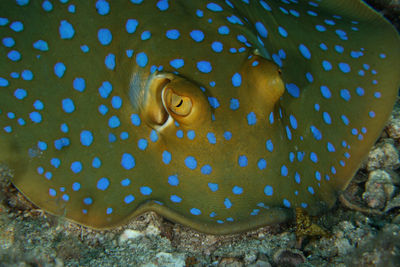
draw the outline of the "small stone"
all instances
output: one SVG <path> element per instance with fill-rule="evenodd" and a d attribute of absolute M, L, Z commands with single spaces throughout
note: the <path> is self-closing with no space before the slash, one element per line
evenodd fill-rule
<path fill-rule="evenodd" d="M 157 253 L 153 261 L 150 263 L 143 265 L 143 267 L 163 266 L 184 267 L 185 265 L 185 259 L 184 255 L 176 253 L 173 254 L 164 252 L 161 252 Z"/>
<path fill-rule="evenodd" d="M 254 253 L 249 253 L 247 254 L 246 254 L 244 258 L 244 262 L 246 266 L 255 262 L 257 258 L 257 255 Z"/>
<path fill-rule="evenodd" d="M 369 152 L 367 166 L 367 171 L 372 171 L 376 169 L 384 168 L 391 169 L 396 169 L 399 165 L 399 156 L 397 151 L 394 145 L 394 140 L 390 139 L 382 139 L 384 140 L 375 145 L 373 149 Z"/>
<path fill-rule="evenodd" d="M 396 103 L 394 111 L 392 113 L 386 126 L 386 130 L 389 136 L 390 137 L 394 139 L 399 139 L 400 137 L 400 115 L 398 111 L 396 108 L 398 105 L 398 103 Z"/>
<path fill-rule="evenodd" d="M 161 229 L 152 224 L 151 224 L 146 228 L 145 233 L 145 235 L 148 236 L 155 236 L 159 235 L 161 231 L 159 230 Z"/>
<path fill-rule="evenodd" d="M 221 259 L 218 265 L 218 267 L 240 267 L 244 266 L 243 261 L 242 263 L 239 259 L 233 258 L 225 258 Z"/>
<path fill-rule="evenodd" d="M 396 196 L 388 202 L 385 208 L 385 212 L 386 212 L 394 208 L 400 208 L 400 194 Z M 399 213 L 399 218 L 400 220 L 400 215 Z M 399 219 L 399 224 L 400 222 L 400 221 Z"/>
<path fill-rule="evenodd" d="M 273 259 L 274 263 L 279 266 L 293 266 L 293 267 L 301 264 L 305 262 L 306 260 L 302 252 L 298 250 L 292 249 L 280 249 L 274 254 Z"/>
<path fill-rule="evenodd" d="M 388 201 L 392 198 L 395 191 L 395 187 L 392 180 L 390 174 L 383 170 L 375 170 L 370 173 L 367 181 L 365 185 L 365 191 L 362 196 L 363 200 L 367 203 L 368 206 L 374 209 L 383 209 Z"/>
<path fill-rule="evenodd" d="M 256 262 L 250 265 L 247 266 L 249 267 L 269 267 L 273 266 L 267 261 L 263 260 L 257 260 Z"/>
<path fill-rule="evenodd" d="M 353 247 L 351 245 L 349 241 L 346 237 L 342 237 L 344 238 L 339 238 L 336 240 L 335 241 L 335 246 L 336 246 L 338 250 L 338 254 L 339 256 L 343 256 L 347 254 L 352 251 Z"/>
<path fill-rule="evenodd" d="M 130 239 L 135 239 L 143 236 L 143 233 L 139 231 L 128 229 L 126 229 L 121 235 L 119 238 L 119 242 L 121 243 L 126 241 Z"/>

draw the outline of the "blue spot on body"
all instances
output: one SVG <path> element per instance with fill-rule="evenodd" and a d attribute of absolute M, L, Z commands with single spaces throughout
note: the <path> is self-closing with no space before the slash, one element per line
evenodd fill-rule
<path fill-rule="evenodd" d="M 230 109 L 235 110 L 237 110 L 239 107 L 239 100 L 234 98 L 233 97 L 230 101 Z"/>
<path fill-rule="evenodd" d="M 161 11 L 164 11 L 168 9 L 169 7 L 169 5 L 168 0 L 159 0 L 157 4 L 157 8 Z"/>
<path fill-rule="evenodd" d="M 40 51 L 44 51 L 43 52 L 50 50 L 49 49 L 48 43 L 42 40 L 37 40 L 39 41 L 36 41 L 33 45 L 34 48 Z"/>
<path fill-rule="evenodd" d="M 27 95 L 26 90 L 22 89 L 16 89 L 14 93 L 14 96 L 19 99 L 23 99 Z M 4 78 L 0 77 L 0 87 L 7 87 L 9 85 L 9 81 Z M 17 97 L 17 95 L 21 96 L 23 97 Z"/>
<path fill-rule="evenodd" d="M 19 61 L 21 59 L 21 55 L 18 51 L 14 50 L 11 51 L 7 54 L 8 58 L 12 61 Z"/>
<path fill-rule="evenodd" d="M 244 155 L 240 155 L 238 158 L 238 163 L 240 167 L 246 167 L 248 164 L 248 160 L 246 156 Z"/>
<path fill-rule="evenodd" d="M 252 125 L 256 124 L 257 120 L 256 115 L 254 112 L 250 112 L 247 116 L 247 121 L 248 125 Z"/>
<path fill-rule="evenodd" d="M 312 125 L 311 127 L 310 125 L 311 134 L 312 132 L 313 136 L 316 140 L 320 140 L 322 139 L 322 135 L 319 129 Z"/>
<path fill-rule="evenodd" d="M 63 137 L 63 138 L 58 139 L 54 141 L 54 145 L 57 150 L 61 150 L 62 148 L 67 147 L 70 145 L 70 140 L 67 138 Z"/>
<path fill-rule="evenodd" d="M 286 38 L 288 35 L 287 31 L 282 27 L 280 26 L 279 25 L 278 30 L 279 34 L 283 37 Z"/>
<path fill-rule="evenodd" d="M 140 191 L 142 195 L 150 195 L 152 193 L 152 189 L 150 187 L 146 186 L 142 186 L 141 188 L 140 186 Z"/>
<path fill-rule="evenodd" d="M 258 168 L 261 170 L 265 169 L 267 165 L 267 163 L 265 159 L 260 159 L 257 163 Z"/>
<path fill-rule="evenodd" d="M 176 136 L 179 138 L 183 138 L 184 135 L 182 130 L 178 130 L 176 133 Z"/>
<path fill-rule="evenodd" d="M 72 161 L 71 167 L 70 167 L 72 171 L 72 172 L 76 173 L 80 173 L 81 172 L 83 167 L 81 162 L 77 161 L 73 162 Z"/>
<path fill-rule="evenodd" d="M 266 149 L 271 152 L 272 152 L 274 147 L 272 141 L 271 140 L 267 140 L 266 143 Z"/>
<path fill-rule="evenodd" d="M 97 189 L 102 190 L 103 190 L 103 191 L 107 189 L 110 184 L 110 180 L 109 180 L 105 177 L 101 178 L 97 181 Z"/>
<path fill-rule="evenodd" d="M 327 99 L 331 98 L 331 93 L 328 87 L 324 85 L 320 87 L 320 90 L 323 97 Z"/>
<path fill-rule="evenodd" d="M 196 159 L 192 156 L 189 156 L 185 158 L 185 164 L 189 169 L 193 170 L 197 167 L 197 163 Z"/>
<path fill-rule="evenodd" d="M 131 116 L 131 120 L 132 124 L 136 126 L 140 126 L 141 122 L 140 117 L 136 114 L 132 114 Z"/>
<path fill-rule="evenodd" d="M 229 34 L 230 31 L 228 27 L 224 25 L 222 27 L 221 25 L 218 29 L 218 33 L 222 35 L 226 35 Z"/>
<path fill-rule="evenodd" d="M 218 99 L 214 97 L 208 97 L 208 100 L 212 108 L 216 109 L 217 108 L 220 106 Z"/>
<path fill-rule="evenodd" d="M 120 121 L 118 117 L 114 115 L 115 116 L 110 117 L 108 123 L 109 127 L 112 128 L 116 128 L 120 126 Z"/>
<path fill-rule="evenodd" d="M 148 58 L 146 54 L 147 53 L 141 52 L 136 55 L 136 60 L 137 64 L 141 67 L 145 67 L 147 65 L 148 61 Z"/>
<path fill-rule="evenodd" d="M 209 165 L 204 165 L 201 169 L 201 173 L 205 175 L 207 175 L 211 174 L 212 170 L 212 167 Z"/>
<path fill-rule="evenodd" d="M 297 184 L 300 184 L 301 180 L 300 174 L 296 172 L 295 175 L 295 180 Z"/>
<path fill-rule="evenodd" d="M 304 44 L 300 44 L 299 47 L 299 49 L 304 58 L 309 59 L 311 58 L 311 54 L 309 50 Z"/>
<path fill-rule="evenodd" d="M 10 26 L 11 29 L 16 32 L 21 32 L 24 28 L 24 27 L 23 23 L 19 21 L 14 21 L 16 22 L 12 22 Z M 8 23 L 8 18 L 7 21 Z"/>
<path fill-rule="evenodd" d="M 213 183 L 208 183 L 208 186 L 212 192 L 214 192 L 218 191 L 219 186 L 217 185 L 219 184 Z"/>
<path fill-rule="evenodd" d="M 32 80 L 34 76 L 33 73 L 29 70 L 23 70 L 21 74 L 22 79 L 28 81 Z"/>
<path fill-rule="evenodd" d="M 9 48 L 14 46 L 15 44 L 15 42 L 13 38 L 10 37 L 6 37 L 2 39 L 2 41 L 4 46 Z"/>
<path fill-rule="evenodd" d="M 164 151 L 162 154 L 162 159 L 165 164 L 169 164 L 171 160 L 171 153 L 167 151 Z"/>
<path fill-rule="evenodd" d="M 92 161 L 92 167 L 95 168 L 100 168 L 102 164 L 101 160 L 99 159 L 101 158 L 95 157 Z"/>
<path fill-rule="evenodd" d="M 54 72 L 57 77 L 61 78 L 63 77 L 66 70 L 66 66 L 61 62 L 59 62 L 55 64 L 54 68 Z"/>
<path fill-rule="evenodd" d="M 328 142 L 327 144 L 327 148 L 329 152 L 335 152 L 335 148 L 332 143 Z"/>
<path fill-rule="evenodd" d="M 105 46 L 110 44 L 112 40 L 112 35 L 110 30 L 108 29 L 100 29 L 98 32 L 98 39 L 101 44 Z"/>
<path fill-rule="evenodd" d="M 216 137 L 215 137 L 214 133 L 209 132 L 208 134 L 207 132 L 207 138 L 209 143 L 212 144 L 216 144 Z"/>
<path fill-rule="evenodd" d="M 318 162 L 318 158 L 316 153 L 315 152 L 311 152 L 310 154 L 310 158 L 312 162 L 317 163 Z"/>
<path fill-rule="evenodd" d="M 300 96 L 300 91 L 299 87 L 295 84 L 291 83 L 287 83 L 286 86 L 286 88 L 288 92 L 292 97 L 297 98 Z"/>
<path fill-rule="evenodd" d="M 232 203 L 227 197 L 226 199 L 225 197 L 224 204 L 227 209 L 230 209 L 232 207 Z"/>
<path fill-rule="evenodd" d="M 170 61 L 170 65 L 175 68 L 178 69 L 184 66 L 184 60 L 182 59 L 175 59 Z"/>
<path fill-rule="evenodd" d="M 105 83 L 104 81 L 99 89 L 100 96 L 103 98 L 107 98 L 110 94 L 112 91 L 112 84 L 110 82 L 106 81 Z"/>
<path fill-rule="evenodd" d="M 283 205 L 288 208 L 290 208 L 291 204 L 290 201 L 289 201 L 286 199 L 283 200 Z"/>
<path fill-rule="evenodd" d="M 124 201 L 124 202 L 128 204 L 134 201 L 134 199 L 135 199 L 133 195 L 130 194 L 130 195 L 125 196 Z"/>
<path fill-rule="evenodd" d="M 190 35 L 193 40 L 197 42 L 200 42 L 204 40 L 204 33 L 202 31 L 198 30 L 194 30 L 190 32 Z"/>
<path fill-rule="evenodd" d="M 103 15 L 107 15 L 110 11 L 110 6 L 108 2 L 104 0 L 98 0 L 96 3 L 96 7 L 98 14 Z"/>
<path fill-rule="evenodd" d="M 122 156 L 121 160 L 121 164 L 124 169 L 129 170 L 135 167 L 135 161 L 134 157 L 130 154 L 128 153 L 124 153 Z"/>
<path fill-rule="evenodd" d="M 193 140 L 195 137 L 195 131 L 194 130 L 190 130 L 187 132 L 187 136 L 189 140 Z"/>
<path fill-rule="evenodd" d="M 200 210 L 196 208 L 193 208 L 190 210 L 191 214 L 196 215 L 196 216 L 201 214 L 201 211 Z"/>
<path fill-rule="evenodd" d="M 351 97 L 350 92 L 346 89 L 342 89 L 341 91 L 340 89 L 340 94 L 341 98 L 345 100 L 345 101 L 349 101 Z"/>
<path fill-rule="evenodd" d="M 179 203 L 182 201 L 182 198 L 179 197 L 175 195 L 171 195 L 170 199 L 172 202 Z"/>
<path fill-rule="evenodd" d="M 344 52 L 344 47 L 343 46 L 335 45 L 335 49 L 339 54 L 340 52 L 340 54 Z"/>
<path fill-rule="evenodd" d="M 316 25 L 315 27 L 317 31 L 323 32 L 326 31 L 326 27 L 322 25 Z"/>
<path fill-rule="evenodd" d="M 328 61 L 324 60 L 322 63 L 322 65 L 325 71 L 329 71 L 332 70 L 332 64 Z"/>
<path fill-rule="evenodd" d="M 170 29 L 172 30 L 168 30 L 166 33 L 167 38 L 173 40 L 177 40 L 180 36 L 180 32 L 176 29 Z"/>
<path fill-rule="evenodd" d="M 261 22 L 256 22 L 255 25 L 257 32 L 262 36 L 260 37 L 267 38 L 268 34 L 268 32 L 263 23 Z"/>
<path fill-rule="evenodd" d="M 131 184 L 131 180 L 127 178 L 121 181 L 121 185 L 125 187 L 130 185 Z"/>
<path fill-rule="evenodd" d="M 90 146 L 92 144 L 93 140 L 93 136 L 92 132 L 85 130 L 80 133 L 80 141 L 82 145 L 86 146 Z"/>
<path fill-rule="evenodd" d="M 93 199 L 89 197 L 87 197 L 83 199 L 84 204 L 89 205 L 91 205 L 93 203 Z"/>
<path fill-rule="evenodd" d="M 71 113 L 76 110 L 75 109 L 74 103 L 71 99 L 67 98 L 68 99 L 63 99 L 62 102 L 62 106 L 63 110 L 67 113 Z"/>
<path fill-rule="evenodd" d="M 74 89 L 80 92 L 83 92 L 85 90 L 86 86 L 85 80 L 82 78 L 75 78 L 73 82 L 73 85 Z"/>
<path fill-rule="evenodd" d="M 206 61 L 201 61 L 197 62 L 197 67 L 200 72 L 205 73 L 210 73 L 212 71 L 212 67 L 210 62 Z"/>
<path fill-rule="evenodd" d="M 243 193 L 243 188 L 242 188 L 238 186 L 234 186 L 232 190 L 233 193 L 237 195 L 239 195 Z"/>
<path fill-rule="evenodd" d="M 266 187 L 265 185 L 264 191 L 265 195 L 270 196 L 274 195 L 273 194 L 273 190 L 272 186 L 267 185 Z"/>
<path fill-rule="evenodd" d="M 40 123 L 42 121 L 42 117 L 40 113 L 35 111 L 33 113 L 32 111 L 29 115 L 29 116 L 32 121 L 32 122 L 36 123 Z"/>
<path fill-rule="evenodd" d="M 135 19 L 128 19 L 126 23 L 126 27 L 125 25 L 126 31 L 130 34 L 131 34 L 135 32 L 138 25 L 139 24 L 137 20 Z"/>
<path fill-rule="evenodd" d="M 75 31 L 73 27 L 68 21 L 64 20 L 60 21 L 59 32 L 61 39 L 71 39 L 74 37 Z"/>
<path fill-rule="evenodd" d="M 140 150 L 144 150 L 146 149 L 148 145 L 148 141 L 145 139 L 139 139 L 138 142 L 138 147 Z"/>
<path fill-rule="evenodd" d="M 141 36 L 141 40 L 147 40 L 151 38 L 151 32 L 149 31 L 146 31 L 142 32 Z"/>
<path fill-rule="evenodd" d="M 55 167 L 56 168 L 58 168 L 61 164 L 61 160 L 57 158 L 52 158 L 50 161 L 51 165 Z"/>
<path fill-rule="evenodd" d="M 50 188 L 49 191 L 49 195 L 54 197 L 54 195 L 55 197 L 57 193 L 56 190 L 55 190 L 52 188 Z"/>
<path fill-rule="evenodd" d="M 221 42 L 217 41 L 216 41 L 211 44 L 212 50 L 218 53 L 222 52 L 223 48 L 223 44 Z"/>
<path fill-rule="evenodd" d="M 331 115 L 330 117 L 329 113 L 325 112 L 323 112 L 323 118 L 325 123 L 327 124 L 331 124 L 332 120 L 331 119 Z"/>
<path fill-rule="evenodd" d="M 226 133 L 225 131 L 223 135 L 226 140 L 230 140 L 232 137 L 232 133 L 228 131 L 226 131 Z"/>
<path fill-rule="evenodd" d="M 114 70 L 116 65 L 116 60 L 115 62 L 116 58 L 115 55 L 110 53 L 110 54 L 107 55 L 105 59 L 105 64 L 108 69 L 113 70 Z"/>
<path fill-rule="evenodd" d="M 23 6 L 27 5 L 30 1 L 28 0 L 16 0 L 17 4 L 21 6 Z"/>
<path fill-rule="evenodd" d="M 282 165 L 281 168 L 281 175 L 283 176 L 287 176 L 288 174 L 288 168 L 284 165 Z"/>
<path fill-rule="evenodd" d="M 345 115 L 341 115 L 341 118 L 343 122 L 345 125 L 349 125 L 350 121 L 349 120 Z"/>
<path fill-rule="evenodd" d="M 168 183 L 172 186 L 177 186 L 179 184 L 179 180 L 177 176 L 176 175 L 172 175 L 168 177 Z"/>
<path fill-rule="evenodd" d="M 239 73 L 235 73 L 232 77 L 232 83 L 234 87 L 239 87 L 241 85 L 242 81 L 242 77 Z"/>
<path fill-rule="evenodd" d="M 340 70 L 344 73 L 349 73 L 351 70 L 350 66 L 349 65 L 349 64 L 341 62 L 341 63 L 338 64 Z"/>
<path fill-rule="evenodd" d="M 81 184 L 77 182 L 76 182 L 72 184 L 72 190 L 77 191 L 79 191 L 80 187 L 81 189 Z"/>
<path fill-rule="evenodd" d="M 292 115 L 291 114 L 289 118 L 290 122 L 290 123 L 293 129 L 297 129 L 297 122 L 296 118 Z"/>
<path fill-rule="evenodd" d="M 222 7 L 219 5 L 215 3 L 208 3 L 207 5 L 207 9 L 212 10 L 210 11 L 218 12 L 223 11 Z"/>

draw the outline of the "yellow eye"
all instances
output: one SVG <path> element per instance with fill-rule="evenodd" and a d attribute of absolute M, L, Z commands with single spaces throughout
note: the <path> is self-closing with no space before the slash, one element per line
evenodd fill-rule
<path fill-rule="evenodd" d="M 188 97 L 179 95 L 175 93 L 171 90 L 167 90 L 166 95 L 166 103 L 169 109 L 170 110 L 174 113 L 180 116 L 186 116 L 191 112 L 192 108 L 192 102 L 190 98 Z"/>

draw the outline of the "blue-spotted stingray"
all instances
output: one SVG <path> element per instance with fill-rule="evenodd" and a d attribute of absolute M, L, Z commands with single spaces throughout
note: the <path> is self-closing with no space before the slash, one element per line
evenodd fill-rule
<path fill-rule="evenodd" d="M 112 228 L 146 211 L 154 211 L 172 220 L 206 233 L 226 234 L 284 221 L 293 217 L 293 208 L 301 207 L 311 214 L 317 214 L 332 206 L 379 135 L 395 101 L 400 82 L 400 43 L 397 31 L 382 17 L 359 0 L 241 0 L 159 0 L 15 0 L 1 0 L 0 8 L 0 160 L 14 170 L 13 183 L 34 204 L 51 213 L 63 215 L 69 220 L 97 229 Z"/>

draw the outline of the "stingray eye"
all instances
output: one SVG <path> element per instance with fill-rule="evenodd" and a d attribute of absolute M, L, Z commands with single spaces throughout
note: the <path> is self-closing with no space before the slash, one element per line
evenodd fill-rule
<path fill-rule="evenodd" d="M 188 97 L 179 95 L 174 92 L 170 89 L 167 89 L 165 93 L 165 98 L 168 109 L 177 115 L 181 116 L 185 116 L 189 115 L 192 109 L 192 104 L 193 106 L 191 99 Z"/>

